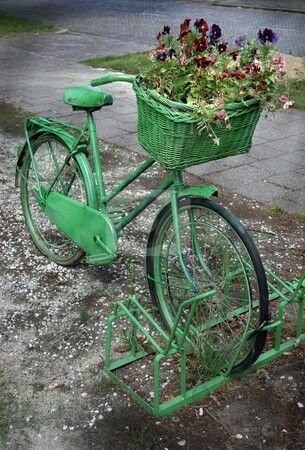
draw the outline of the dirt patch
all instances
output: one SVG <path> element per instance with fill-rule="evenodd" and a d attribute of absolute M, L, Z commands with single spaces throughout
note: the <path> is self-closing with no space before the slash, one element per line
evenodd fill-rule
<path fill-rule="evenodd" d="M 285 55 L 286 61 L 287 74 L 288 78 L 305 79 L 305 58 L 303 57 L 298 57 L 290 55 Z"/>
<path fill-rule="evenodd" d="M 25 111 L 21 108 L 14 106 L 10 101 L 0 100 L 0 124 L 1 128 L 4 132 L 11 133 L 21 136 L 23 133 L 23 123 L 24 119 L 36 116 L 33 113 Z"/>

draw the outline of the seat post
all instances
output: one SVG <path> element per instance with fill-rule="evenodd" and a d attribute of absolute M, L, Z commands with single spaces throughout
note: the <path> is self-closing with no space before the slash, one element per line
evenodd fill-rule
<path fill-rule="evenodd" d="M 96 130 L 96 126 L 95 121 L 93 117 L 93 113 L 91 111 L 87 111 L 87 124 L 90 140 L 92 152 L 94 170 L 95 170 L 96 179 L 99 201 L 98 199 L 99 205 L 99 209 L 104 210 L 106 206 L 106 198 L 104 185 L 102 163 L 102 159 L 100 154 L 97 136 Z"/>

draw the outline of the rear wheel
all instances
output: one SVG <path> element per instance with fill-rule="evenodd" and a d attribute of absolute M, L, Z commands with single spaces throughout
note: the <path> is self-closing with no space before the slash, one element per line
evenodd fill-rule
<path fill-rule="evenodd" d="M 38 191 L 32 159 L 29 154 L 22 167 L 20 187 L 21 191 L 21 201 L 26 224 L 30 234 L 37 248 L 45 255 L 57 263 L 63 265 L 72 265 L 78 262 L 83 256 L 83 251 L 56 227 L 49 219 L 43 211 L 38 202 Z M 60 169 L 65 163 L 67 156 L 71 153 L 66 144 L 55 135 L 43 135 L 35 140 L 32 144 L 32 149 L 39 181 L 44 189 L 48 189 L 56 176 Z M 75 159 L 72 157 L 66 165 L 51 189 L 65 195 L 85 204 L 90 204 L 87 185 L 84 181 L 84 177 L 80 167 Z"/>
<path fill-rule="evenodd" d="M 157 216 L 148 240 L 147 257 L 147 267 L 148 283 L 152 299 L 158 307 L 166 327 L 171 329 L 179 304 L 183 301 L 215 288 L 216 293 L 198 305 L 192 324 L 192 346 L 197 358 L 198 370 L 205 375 L 213 376 L 224 370 L 235 372 L 243 370 L 251 365 L 262 351 L 266 338 L 266 332 L 259 332 L 258 327 L 268 318 L 268 292 L 265 274 L 259 255 L 252 239 L 234 215 L 217 203 L 203 198 L 185 198 L 178 201 L 178 210 L 182 258 L 188 276 L 194 283 L 188 281 L 178 259 L 171 205 L 165 206 Z M 182 317 L 181 323 L 186 320 L 186 316 Z"/>

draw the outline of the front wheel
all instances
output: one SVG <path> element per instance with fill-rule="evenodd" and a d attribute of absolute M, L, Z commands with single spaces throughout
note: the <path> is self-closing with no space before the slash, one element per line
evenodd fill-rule
<path fill-rule="evenodd" d="M 77 263 L 83 256 L 83 251 L 75 244 L 51 222 L 39 204 L 37 184 L 33 162 L 28 151 L 28 155 L 21 169 L 21 179 L 20 184 L 21 202 L 26 224 L 30 234 L 37 248 L 45 255 L 52 260 L 61 265 L 72 265 Z M 57 135 L 46 134 L 37 138 L 32 144 L 32 148 L 38 179 L 43 189 L 47 191 L 52 184 L 58 173 L 60 173 L 51 189 L 85 204 L 92 203 L 90 196 L 90 190 L 80 166 L 74 158 L 71 158 L 68 164 L 65 164 L 66 159 L 70 152 L 69 148 Z M 60 174 L 61 167 L 65 167 L 64 168 Z"/>
<path fill-rule="evenodd" d="M 187 197 L 178 201 L 178 211 L 182 259 L 184 266 L 183 271 L 178 257 L 171 205 L 166 205 L 157 216 L 149 236 L 146 261 L 149 290 L 153 301 L 158 307 L 165 325 L 171 329 L 180 302 L 213 289 L 217 293 L 199 304 L 195 313 L 190 331 L 193 351 L 196 356 L 198 370 L 202 377 L 214 376 L 223 371 L 228 370 L 232 373 L 242 371 L 251 365 L 262 351 L 266 338 L 266 332 L 258 331 L 260 325 L 268 318 L 268 291 L 265 273 L 257 250 L 251 238 L 235 216 L 216 202 L 207 199 Z"/>

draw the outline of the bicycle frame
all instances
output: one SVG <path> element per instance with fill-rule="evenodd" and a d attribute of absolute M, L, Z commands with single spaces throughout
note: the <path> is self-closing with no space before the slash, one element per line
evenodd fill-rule
<path fill-rule="evenodd" d="M 116 234 L 121 231 L 160 196 L 171 187 L 171 195 L 169 201 L 171 203 L 179 260 L 182 268 L 191 286 L 193 282 L 183 262 L 181 251 L 178 211 L 178 199 L 187 196 L 200 196 L 207 198 L 216 194 L 217 190 L 214 185 L 206 185 L 190 187 L 184 183 L 181 171 L 173 171 L 149 194 L 127 214 L 122 217 L 111 218 L 111 208 L 109 203 L 128 186 L 139 177 L 156 162 L 153 158 L 148 158 L 111 191 L 106 193 L 104 182 L 102 158 L 100 152 L 93 113 L 88 111 L 86 127 L 82 128 L 74 127 L 69 124 L 52 119 L 28 119 L 25 124 L 26 142 L 19 152 L 19 157 L 17 165 L 17 177 L 21 173 L 20 168 L 25 158 L 26 151 L 28 151 L 33 162 L 34 177 L 37 187 L 37 198 L 40 205 L 53 223 L 67 235 L 88 254 L 87 262 L 95 264 L 102 264 L 107 263 L 116 258 Z M 91 148 L 93 167 L 93 173 L 85 175 L 86 181 L 90 186 L 91 196 L 94 200 L 93 209 L 73 202 L 67 197 L 51 191 L 70 159 L 75 158 L 78 164 L 82 166 L 82 160 L 88 156 L 87 147 Z M 41 186 L 35 165 L 35 160 L 31 145 L 32 139 L 44 133 L 53 133 L 67 144 L 70 153 L 62 165 L 56 168 L 54 178 L 47 190 Z M 96 231 L 100 226 L 102 231 L 93 236 L 96 245 L 92 247 L 92 239 L 88 235 L 88 242 L 78 240 L 79 221 L 76 219 L 81 215 L 83 220 L 96 221 Z M 68 222 L 61 214 L 57 214 L 57 211 L 66 209 L 70 213 L 65 216 L 74 216 L 73 222 L 68 218 Z M 97 246 L 102 246 L 109 255 L 106 258 L 98 253 Z M 110 245 L 106 242 L 110 240 Z"/>

